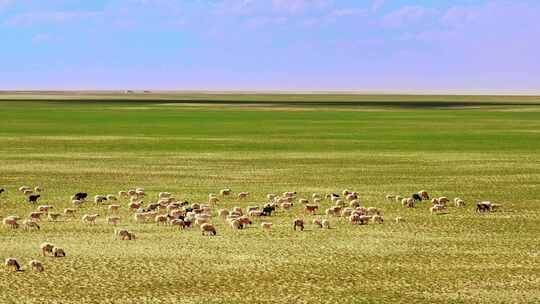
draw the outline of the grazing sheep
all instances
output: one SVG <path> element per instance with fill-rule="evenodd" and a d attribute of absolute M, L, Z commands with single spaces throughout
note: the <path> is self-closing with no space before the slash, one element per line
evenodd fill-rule
<path fill-rule="evenodd" d="M 358 220 L 358 224 L 361 225 L 367 225 L 370 219 L 372 219 L 372 216 L 366 215 L 360 215 Z"/>
<path fill-rule="evenodd" d="M 134 211 L 134 210 L 138 210 L 142 206 L 142 202 L 132 202 L 128 205 L 128 209 Z"/>
<path fill-rule="evenodd" d="M 54 207 L 50 205 L 41 205 L 39 206 L 38 206 L 37 210 L 40 212 L 45 213 L 47 213 L 51 210 L 49 209 L 54 209 Z"/>
<path fill-rule="evenodd" d="M 342 191 L 342 195 L 345 196 L 346 196 L 352 192 L 346 189 Z"/>
<path fill-rule="evenodd" d="M 449 202 L 450 201 L 448 197 L 446 197 L 442 196 L 444 197 L 439 197 L 438 200 L 439 204 L 445 204 Z"/>
<path fill-rule="evenodd" d="M 21 271 L 21 268 L 18 262 L 15 258 L 7 258 L 4 263 L 7 268 L 12 270 L 16 272 Z"/>
<path fill-rule="evenodd" d="M 422 201 L 422 198 L 419 194 L 415 193 L 410 196 L 416 201 Z"/>
<path fill-rule="evenodd" d="M 263 211 L 255 210 L 253 210 L 249 212 L 248 213 L 249 216 L 259 217 L 263 215 Z"/>
<path fill-rule="evenodd" d="M 403 198 L 402 201 L 402 206 L 406 208 L 414 208 L 415 200 L 412 198 Z"/>
<path fill-rule="evenodd" d="M 116 196 L 111 194 L 107 194 L 109 195 L 106 195 L 106 199 L 109 201 L 116 201 L 118 200 Z"/>
<path fill-rule="evenodd" d="M 320 218 L 316 218 L 312 220 L 312 224 L 319 227 L 320 228 L 322 228 L 322 220 Z"/>
<path fill-rule="evenodd" d="M 31 203 L 37 203 L 38 199 L 42 196 L 40 195 L 31 195 L 28 197 L 28 201 Z"/>
<path fill-rule="evenodd" d="M 28 218 L 32 220 L 39 221 L 41 220 L 41 215 L 42 217 L 43 212 L 39 212 L 39 211 L 37 212 L 31 212 L 28 217 Z"/>
<path fill-rule="evenodd" d="M 280 205 L 282 209 L 287 210 L 291 208 L 292 208 L 293 204 L 294 203 L 286 202 L 282 202 L 284 203 L 280 203 L 282 204 Z"/>
<path fill-rule="evenodd" d="M 391 201 L 395 200 L 395 195 L 387 195 L 385 196 L 386 200 Z"/>
<path fill-rule="evenodd" d="M 60 217 L 61 216 L 60 213 L 48 213 L 48 219 L 49 221 L 53 221 L 53 222 L 57 221 Z"/>
<path fill-rule="evenodd" d="M 109 205 L 107 209 L 108 209 L 108 213 L 110 214 L 114 214 L 118 213 L 119 210 L 121 206 L 116 204 L 112 204 L 110 205 Z"/>
<path fill-rule="evenodd" d="M 304 229 L 304 220 L 299 218 L 297 218 L 293 220 L 293 230 L 297 231 L 296 230 L 297 226 L 302 232 Z"/>
<path fill-rule="evenodd" d="M 396 202 L 400 203 L 401 202 L 403 201 L 403 197 L 399 195 L 396 195 L 395 198 Z"/>
<path fill-rule="evenodd" d="M 317 205 L 305 205 L 305 211 L 309 213 L 313 214 L 317 211 L 318 207 Z"/>
<path fill-rule="evenodd" d="M 156 215 L 154 219 L 154 221 L 155 221 L 157 225 L 164 224 L 165 226 L 168 222 L 168 216 L 166 215 Z"/>
<path fill-rule="evenodd" d="M 40 230 L 40 226 L 35 222 L 27 219 L 28 220 L 24 220 L 23 223 L 24 228 L 28 230 L 33 229 Z"/>
<path fill-rule="evenodd" d="M 292 192 L 288 191 L 290 192 L 285 192 L 281 195 L 284 197 L 293 197 L 298 193 L 296 192 Z"/>
<path fill-rule="evenodd" d="M 381 211 L 378 208 L 374 207 L 368 207 L 367 210 L 367 214 L 370 215 L 380 215 Z"/>
<path fill-rule="evenodd" d="M 215 236 L 217 234 L 216 229 L 213 224 L 207 223 L 205 223 L 201 225 L 200 228 L 202 235 L 213 235 Z"/>
<path fill-rule="evenodd" d="M 128 196 L 132 197 L 137 196 L 137 191 L 134 189 L 129 189 L 127 192 Z"/>
<path fill-rule="evenodd" d="M 350 194 L 346 195 L 345 199 L 350 202 L 351 201 L 356 200 L 354 199 L 358 199 L 358 195 L 357 195 L 353 193 L 348 193 Z"/>
<path fill-rule="evenodd" d="M 171 197 L 171 193 L 167 192 L 161 192 L 158 194 L 158 198 L 160 199 L 167 198 Z"/>
<path fill-rule="evenodd" d="M 19 227 L 19 223 L 17 222 L 19 217 L 9 216 L 3 219 L 3 225 L 8 227 L 12 229 L 16 229 Z"/>
<path fill-rule="evenodd" d="M 118 193 L 118 197 L 124 197 L 124 198 L 128 197 L 128 195 L 127 191 L 119 191 Z"/>
<path fill-rule="evenodd" d="M 401 217 L 399 216 L 395 218 L 395 223 L 400 223 L 404 222 L 404 219 Z"/>
<path fill-rule="evenodd" d="M 171 226 L 177 226 L 182 229 L 184 229 L 186 226 L 185 222 L 183 221 L 185 220 L 179 219 L 174 219 L 170 221 Z"/>
<path fill-rule="evenodd" d="M 0 188 L 0 194 L 6 191 L 5 190 L 4 188 Z"/>
<path fill-rule="evenodd" d="M 54 257 L 64 257 L 66 256 L 65 252 L 62 248 L 56 247 L 54 247 L 52 252 Z"/>
<path fill-rule="evenodd" d="M 384 220 L 383 216 L 376 214 L 375 216 L 374 214 L 371 218 L 374 224 L 375 223 L 381 224 L 385 221 Z"/>
<path fill-rule="evenodd" d="M 330 224 L 329 220 L 325 219 L 323 219 L 321 223 L 322 227 L 322 228 L 326 229 L 330 229 Z"/>
<path fill-rule="evenodd" d="M 433 205 L 438 204 L 439 204 L 439 202 L 438 198 L 433 198 L 431 201 L 431 202 Z"/>
<path fill-rule="evenodd" d="M 322 199 L 320 198 L 314 198 L 313 201 L 313 203 L 318 205 L 322 203 Z"/>
<path fill-rule="evenodd" d="M 261 224 L 261 228 L 264 230 L 270 230 L 272 228 L 273 224 L 274 223 L 268 222 L 262 222 Z"/>
<path fill-rule="evenodd" d="M 114 238 L 117 239 L 119 238 L 121 240 L 134 240 L 136 239 L 135 234 L 126 229 L 115 229 L 114 234 Z"/>
<path fill-rule="evenodd" d="M 488 201 L 482 201 L 484 202 L 477 203 L 477 206 L 476 211 L 479 212 L 483 213 L 484 212 L 490 212 L 492 209 L 492 203 Z"/>
<path fill-rule="evenodd" d="M 103 203 L 101 202 L 107 201 L 107 197 L 102 195 L 96 195 L 94 198 L 94 202 L 97 203 Z"/>
<path fill-rule="evenodd" d="M 40 193 L 38 192 L 43 192 L 43 188 L 39 186 L 36 186 L 34 189 L 35 192 Z"/>
<path fill-rule="evenodd" d="M 423 190 L 419 191 L 418 193 L 423 200 L 429 200 L 429 195 L 427 191 Z"/>
<path fill-rule="evenodd" d="M 312 194 L 312 198 L 313 200 L 318 199 L 322 199 L 322 196 L 318 193 L 314 193 Z"/>
<path fill-rule="evenodd" d="M 339 199 L 334 202 L 335 206 L 344 207 L 345 205 L 345 204 L 344 200 Z"/>
<path fill-rule="evenodd" d="M 349 222 L 354 225 L 360 223 L 360 219 L 361 215 L 354 213 L 355 214 L 351 214 L 348 218 Z"/>
<path fill-rule="evenodd" d="M 344 208 L 341 212 L 341 216 L 343 217 L 347 217 L 351 215 L 355 209 L 350 207 L 346 207 L 348 208 Z"/>
<path fill-rule="evenodd" d="M 460 208 L 461 207 L 465 207 L 465 201 L 459 198 L 455 198 L 454 202 L 455 206 L 456 207 Z"/>
<path fill-rule="evenodd" d="M 232 190 L 228 188 L 224 189 L 221 189 L 220 191 L 220 195 L 223 196 L 228 196 L 232 194 Z"/>
<path fill-rule="evenodd" d="M 218 216 L 223 217 L 224 217 L 228 216 L 230 212 L 228 211 L 230 210 L 224 209 L 219 209 L 218 214 Z"/>
<path fill-rule="evenodd" d="M 53 244 L 49 243 L 42 243 L 40 246 L 41 251 L 43 256 L 52 255 L 53 253 L 53 249 L 56 247 Z"/>
<path fill-rule="evenodd" d="M 43 263 L 37 260 L 31 260 L 28 265 L 29 265 L 30 268 L 36 272 L 42 272 L 44 271 L 44 267 Z"/>
<path fill-rule="evenodd" d="M 75 194 L 72 199 L 74 200 L 83 201 L 87 198 L 88 194 L 83 192 L 79 192 Z"/>
<path fill-rule="evenodd" d="M 73 201 L 72 199 L 72 204 L 76 206 L 80 206 L 81 205 L 85 202 L 84 200 L 80 200 L 74 199 Z"/>
<path fill-rule="evenodd" d="M 325 210 L 325 214 L 328 216 L 334 216 L 339 217 L 341 214 L 342 207 L 338 206 L 334 206 Z"/>
<path fill-rule="evenodd" d="M 276 209 L 275 205 L 273 204 L 268 204 L 264 206 L 262 211 L 261 216 L 271 216 L 272 214 Z"/>
<path fill-rule="evenodd" d="M 219 201 L 218 197 L 210 197 L 208 201 L 209 204 L 215 204 L 219 203 Z"/>
<path fill-rule="evenodd" d="M 301 199 L 298 199 L 298 203 L 301 204 L 309 204 L 309 200 L 303 198 L 299 198 Z"/>
<path fill-rule="evenodd" d="M 446 208 L 445 205 L 441 204 L 435 204 L 437 205 L 433 205 L 430 209 L 430 213 L 433 214 L 440 214 L 444 212 Z"/>
<path fill-rule="evenodd" d="M 349 206 L 353 208 L 361 207 L 360 206 L 360 201 L 359 199 L 355 199 L 351 201 L 350 200 Z"/>
<path fill-rule="evenodd" d="M 20 186 L 22 187 L 18 188 L 18 191 L 23 192 L 26 190 L 30 190 L 32 189 L 28 186 Z"/>
<path fill-rule="evenodd" d="M 240 192 L 238 195 L 238 199 L 243 200 L 241 199 L 246 199 L 248 197 L 249 193 L 250 192 Z"/>
<path fill-rule="evenodd" d="M 109 216 L 105 219 L 107 219 L 107 223 L 110 225 L 115 226 L 119 224 L 120 222 L 120 217 L 116 216 Z"/>
<path fill-rule="evenodd" d="M 65 216 L 74 217 L 75 217 L 76 211 L 76 209 L 70 208 L 65 208 L 63 211 Z"/>
<path fill-rule="evenodd" d="M 86 224 L 90 224 L 94 225 L 96 224 L 96 220 L 99 215 L 97 214 L 84 214 L 82 218 L 82 222 Z"/>
<path fill-rule="evenodd" d="M 229 221 L 229 223 L 232 229 L 238 230 L 243 229 L 244 226 L 243 225 L 239 218 L 234 218 Z"/>
<path fill-rule="evenodd" d="M 169 212 L 169 216 L 173 219 L 183 219 L 185 214 L 185 211 L 180 209 L 174 209 L 176 210 L 172 210 Z"/>
<path fill-rule="evenodd" d="M 24 189 L 23 193 L 25 196 L 29 196 L 29 195 L 33 194 L 33 190 L 29 189 L 25 190 Z"/>

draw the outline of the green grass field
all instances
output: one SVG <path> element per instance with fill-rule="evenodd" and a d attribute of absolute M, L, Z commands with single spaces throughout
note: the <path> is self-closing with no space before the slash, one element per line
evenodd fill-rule
<path fill-rule="evenodd" d="M 250 95 L 174 95 L 119 96 L 115 95 L 65 96 L 57 93 L 40 96 L 29 94 L 0 94 L 0 188 L 7 188 L 0 196 L 0 215 L 26 216 L 35 209 L 16 188 L 23 185 L 45 187 L 40 204 L 52 204 L 58 213 L 71 205 L 70 195 L 81 190 L 92 196 L 141 186 L 147 190 L 146 202 L 157 199 L 157 192 L 166 191 L 191 202 L 206 202 L 209 193 L 227 187 L 252 193 L 245 203 L 225 198 L 216 208 L 262 204 L 267 193 L 298 191 L 298 197 L 310 197 L 313 192 L 328 193 L 350 189 L 360 192 L 363 205 L 382 208 L 385 222 L 381 225 L 352 226 L 343 218 L 330 218 L 333 230 L 320 230 L 309 224 L 304 232 L 292 232 L 292 219 L 298 215 L 311 220 L 296 203 L 292 211 L 280 211 L 266 220 L 274 223 L 273 231 L 262 231 L 257 218 L 251 228 L 235 232 L 216 216 L 212 220 L 219 232 L 215 237 L 202 237 L 197 227 L 183 231 L 170 227 L 135 223 L 122 200 L 121 225 L 137 233 L 137 241 L 113 241 L 113 228 L 105 223 L 106 207 L 89 202 L 81 207 L 75 220 L 42 221 L 40 232 L 0 227 L 0 258 L 16 257 L 26 270 L 15 274 L 0 267 L 0 303 L 540 303 L 540 97 L 456 96 Z M 433 196 L 461 197 L 467 202 L 467 208 L 450 207 L 447 215 L 430 215 L 427 201 L 410 210 L 384 199 L 386 194 L 409 195 L 425 188 Z M 41 258 L 39 245 L 47 240 L 66 249 L 66 259 Z M 483 199 L 504 205 L 501 211 L 482 215 L 475 213 L 474 205 Z M 100 213 L 97 226 L 85 226 L 79 219 L 84 213 Z M 33 273 L 26 264 L 35 257 L 47 267 L 44 273 Z M 319 211 L 320 218 L 332 203 L 325 201 Z M 405 223 L 393 223 L 396 216 L 404 217 Z"/>

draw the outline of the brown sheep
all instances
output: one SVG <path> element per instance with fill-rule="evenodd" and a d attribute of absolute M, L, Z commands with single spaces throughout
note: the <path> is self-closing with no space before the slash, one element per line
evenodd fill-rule
<path fill-rule="evenodd" d="M 304 220 L 299 218 L 295 218 L 297 219 L 294 219 L 293 224 L 293 230 L 298 230 L 296 229 L 297 227 L 301 230 L 299 231 L 303 231 L 304 229 Z"/>
<path fill-rule="evenodd" d="M 37 260 L 31 260 L 29 263 L 30 268 L 37 272 L 42 272 L 44 271 L 44 267 L 42 263 L 43 262 L 41 262 Z"/>
<path fill-rule="evenodd" d="M 205 223 L 201 225 L 200 228 L 202 235 L 217 235 L 216 229 L 213 224 L 207 223 Z"/>
<path fill-rule="evenodd" d="M 65 252 L 62 248 L 56 247 L 54 247 L 52 252 L 54 257 L 64 257 L 66 256 Z"/>
<path fill-rule="evenodd" d="M 42 253 L 43 256 L 47 256 L 49 254 L 53 255 L 53 249 L 56 247 L 53 244 L 49 243 L 42 243 L 40 246 Z"/>
<path fill-rule="evenodd" d="M 317 211 L 318 207 L 317 205 L 305 205 L 305 211 L 309 213 L 313 214 Z"/>
<path fill-rule="evenodd" d="M 21 268 L 18 262 L 15 258 L 7 258 L 5 261 L 5 266 L 10 269 L 12 269 L 12 271 L 17 271 L 15 272 L 21 271 Z"/>

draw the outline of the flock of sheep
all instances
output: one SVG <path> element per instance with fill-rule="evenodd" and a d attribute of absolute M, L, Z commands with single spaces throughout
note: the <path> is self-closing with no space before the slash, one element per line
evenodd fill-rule
<path fill-rule="evenodd" d="M 147 196 L 144 189 L 138 188 L 120 192 L 116 195 L 96 195 L 93 200 L 95 204 L 107 203 L 106 224 L 116 227 L 122 220 L 119 214 L 121 200 L 127 201 L 127 207 L 136 223 L 154 222 L 158 225 L 169 225 L 185 229 L 198 225 L 202 235 L 217 235 L 217 228 L 211 221 L 215 214 L 233 229 L 241 229 L 253 224 L 253 219 L 260 219 L 260 227 L 264 230 L 272 230 L 273 223 L 267 220 L 278 210 L 287 212 L 299 204 L 306 214 L 315 215 L 324 202 L 332 204 L 324 212 L 325 218 L 315 217 L 310 224 L 323 229 L 330 229 L 330 217 L 344 217 L 351 225 L 365 225 L 370 222 L 380 224 L 385 221 L 380 208 L 361 206 L 361 200 L 358 192 L 346 190 L 339 194 L 332 193 L 324 195 L 313 193 L 310 199 L 297 197 L 297 192 L 285 192 L 281 194 L 267 194 L 265 203 L 244 208 L 234 207 L 230 209 L 220 208 L 214 214 L 213 210 L 224 198 L 233 196 L 232 189 L 222 189 L 218 194 L 209 194 L 207 203 L 194 203 L 178 200 L 168 192 L 160 192 L 155 202 L 144 204 L 143 199 Z M 87 203 L 88 193 L 80 192 L 71 197 L 72 208 L 65 208 L 62 213 L 53 212 L 54 207 L 50 205 L 40 205 L 23 220 L 22 227 L 27 230 L 40 229 L 39 223 L 45 215 L 52 223 L 62 218 L 75 218 L 80 206 Z M 387 195 L 386 200 L 401 203 L 404 208 L 414 208 L 418 202 L 431 200 L 430 212 L 435 215 L 447 213 L 447 205 L 451 200 L 447 197 L 430 198 L 427 191 L 423 190 L 408 197 L 396 195 Z M 65 250 L 50 243 L 44 243 L 40 246 L 43 256 L 65 257 Z M 30 203 L 37 203 L 43 188 L 23 186 L 17 189 L 25 195 Z M 135 233 L 124 228 L 114 229 L 114 240 L 136 240 Z M 10 229 L 18 229 L 21 225 L 19 215 L 8 215 L 3 220 L 3 225 Z M 501 206 L 485 201 L 476 204 L 476 211 L 481 213 L 495 211 Z M 5 266 L 15 271 L 23 270 L 15 257 L 5 259 Z M 307 223 L 302 217 L 295 217 L 292 223 L 293 230 L 303 231 Z M 95 225 L 99 214 L 84 214 L 81 218 L 82 224 Z M 37 260 L 31 260 L 28 265 L 35 271 L 40 272 L 44 270 L 43 263 Z M 240 192 L 236 194 L 238 201 L 246 201 L 251 194 L 247 192 Z M 465 201 L 460 198 L 454 198 L 454 206 L 460 208 L 465 206 Z M 401 217 L 395 217 L 396 224 L 405 220 Z M 6 190 L 0 188 L 0 194 Z"/>

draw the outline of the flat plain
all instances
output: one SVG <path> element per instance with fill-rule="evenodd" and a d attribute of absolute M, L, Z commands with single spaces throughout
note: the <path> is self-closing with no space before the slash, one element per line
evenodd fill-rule
<path fill-rule="evenodd" d="M 504 96 L 317 95 L 239 94 L 72 94 L 0 93 L 0 189 L 0 214 L 25 217 L 39 205 L 51 204 L 57 212 L 72 206 L 70 196 L 82 190 L 92 196 L 143 186 L 147 193 L 146 203 L 157 200 L 158 192 L 167 191 L 188 202 L 206 202 L 209 194 L 224 188 L 251 193 L 248 199 L 240 202 L 234 197 L 222 199 L 213 209 L 264 204 L 267 193 L 298 192 L 297 198 L 310 198 L 313 192 L 324 194 L 348 189 L 360 192 L 362 205 L 382 209 L 384 224 L 350 225 L 345 218 L 329 217 L 332 229 L 321 230 L 308 223 L 304 232 L 292 231 L 292 220 L 299 215 L 309 221 L 317 216 L 323 218 L 331 202 L 324 201 L 316 216 L 307 215 L 298 203 L 289 211 L 279 210 L 271 217 L 257 220 L 247 229 L 234 231 L 215 215 L 212 221 L 217 227 L 217 237 L 202 236 L 198 228 L 182 230 L 168 226 L 135 223 L 122 198 L 121 225 L 137 233 L 136 241 L 113 241 L 113 227 L 106 224 L 107 204 L 98 205 L 90 201 L 81 206 L 75 219 L 63 218 L 57 222 L 41 221 L 39 232 L 0 227 L 0 258 L 17 257 L 26 271 L 15 273 L 0 268 L 0 303 L 539 303 L 540 295 L 540 97 Z M 424 188 L 433 196 L 463 197 L 466 208 L 449 207 L 447 215 L 430 215 L 428 201 L 409 209 L 384 198 L 388 194 L 408 196 Z M 40 257 L 39 245 L 47 240 L 66 249 L 66 258 Z M 44 187 L 39 204 L 30 204 L 17 188 L 23 185 Z M 486 200 L 503 205 L 500 211 L 487 214 L 475 213 L 475 203 Z M 28 269 L 27 262 L 35 257 L 45 264 L 45 273 L 36 273 Z M 85 213 L 100 213 L 96 226 L 84 225 L 79 218 Z M 262 231 L 260 221 L 274 222 L 272 231 Z M 398 215 L 405 220 L 401 224 L 393 221 Z"/>

